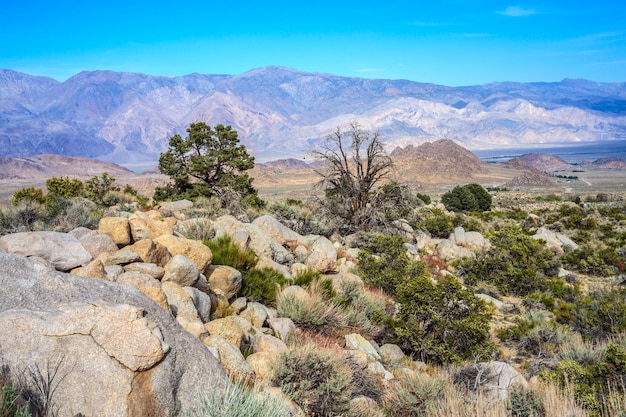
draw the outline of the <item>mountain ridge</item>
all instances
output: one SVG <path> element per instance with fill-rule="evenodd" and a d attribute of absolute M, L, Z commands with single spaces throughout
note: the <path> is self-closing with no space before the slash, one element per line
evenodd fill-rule
<path fill-rule="evenodd" d="M 626 83 L 598 83 L 586 80 L 565 80 L 554 83 L 529 83 L 499 82 L 475 86 L 451 87 L 405 80 L 370 79 L 305 72 L 283 67 L 261 67 L 238 75 L 194 74 L 178 77 L 155 76 L 137 73 L 106 71 L 84 71 L 63 82 L 8 70 L 0 70 L 0 156 L 25 156 L 44 153 L 54 153 L 112 160 L 116 149 L 140 159 L 155 161 L 172 134 L 184 132 L 189 123 L 203 120 L 212 125 L 219 123 L 232 125 L 239 133 L 240 139 L 260 161 L 298 157 L 321 144 L 327 134 L 356 120 L 366 129 L 378 131 L 389 150 L 399 146 L 415 145 L 440 139 L 451 139 L 471 149 L 511 146 L 542 142 L 563 143 L 626 138 Z"/>

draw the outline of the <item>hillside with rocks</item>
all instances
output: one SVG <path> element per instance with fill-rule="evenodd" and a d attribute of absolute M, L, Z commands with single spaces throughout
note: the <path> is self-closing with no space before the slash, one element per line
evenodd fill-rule
<path fill-rule="evenodd" d="M 378 131 L 389 148 L 412 146 L 443 138 L 451 139 L 469 148 L 497 148 L 549 142 L 565 143 L 606 139 L 623 139 L 626 134 L 626 90 L 623 83 L 599 83 L 583 80 L 566 80 L 556 83 L 492 83 L 479 86 L 449 87 L 402 80 L 364 79 L 298 71 L 279 67 L 264 67 L 236 75 L 191 74 L 180 78 L 108 71 L 84 71 L 63 82 L 8 70 L 0 70 L 0 156 L 25 156 L 47 153 L 103 158 L 126 166 L 141 167 L 154 162 L 173 134 L 183 133 L 189 123 L 201 121 L 231 125 L 238 131 L 242 142 L 261 161 L 300 157 L 319 144 L 333 130 L 357 120 L 367 129 Z"/>
<path fill-rule="evenodd" d="M 185 211 L 194 208 L 189 200 L 165 204 L 159 211 L 124 213 L 102 218 L 97 229 L 78 228 L 68 232 L 22 232 L 0 236 L 0 348 L 2 363 L 15 379 L 26 369 L 55 369 L 54 391 L 50 400 L 59 416 L 80 413 L 91 416 L 182 415 L 194 409 L 200 390 L 225 390 L 229 379 L 271 383 L 274 371 L 270 364 L 280 355 L 296 348 L 287 343 L 303 330 L 289 318 L 280 316 L 278 310 L 241 295 L 242 274 L 232 267 L 214 264 L 211 249 L 199 242 L 181 236 L 201 219 L 185 219 Z M 363 281 L 352 272 L 360 243 L 357 235 L 331 239 L 317 235 L 300 235 L 266 214 L 247 224 L 227 215 L 202 224 L 218 235 L 228 235 L 241 247 L 252 249 L 259 259 L 258 268 L 270 266 L 289 280 L 308 270 L 324 274 L 338 291 L 348 282 L 363 288 Z M 426 376 L 427 365 L 406 357 L 397 345 L 378 346 L 358 333 L 349 333 L 336 351 L 391 387 L 398 378 Z M 430 253 L 448 262 L 488 250 L 492 244 L 479 233 L 458 228 L 446 239 L 432 239 L 423 233 L 411 234 L 409 251 Z M 498 397 L 508 390 L 512 380 L 526 384 L 522 376 L 509 365 L 499 362 L 479 364 L 506 373 L 499 383 L 485 385 L 485 390 Z M 302 286 L 286 285 L 277 297 L 292 297 L 308 301 L 313 295 Z M 283 394 L 276 393 L 287 415 L 299 415 L 303 411 Z M 376 401 L 356 395 L 350 404 L 377 409 Z M 557 248 L 563 245 L 553 234 L 553 239 Z"/>

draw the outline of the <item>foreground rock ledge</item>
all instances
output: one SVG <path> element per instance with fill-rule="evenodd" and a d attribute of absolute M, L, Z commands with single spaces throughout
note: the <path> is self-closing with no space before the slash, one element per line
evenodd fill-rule
<path fill-rule="evenodd" d="M 58 384 L 52 400 L 58 415 L 118 416 L 177 416 L 194 407 L 200 390 L 208 388 L 219 389 L 230 383 L 221 366 L 201 342 L 180 327 L 174 317 L 134 288 L 102 280 L 91 279 L 54 271 L 43 263 L 21 256 L 0 253 L 0 363 L 8 368 L 13 380 L 39 372 L 45 377 L 57 371 L 53 384 Z"/>

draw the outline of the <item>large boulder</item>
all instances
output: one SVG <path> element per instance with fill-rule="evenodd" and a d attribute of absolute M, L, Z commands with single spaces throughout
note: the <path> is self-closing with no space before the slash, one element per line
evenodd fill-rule
<path fill-rule="evenodd" d="M 141 212 L 136 212 L 129 218 L 129 222 L 132 236 L 134 241 L 137 241 L 143 239 L 154 239 L 163 235 L 172 235 L 174 231 L 174 223 L 162 219 L 160 220 L 156 220 Z"/>
<path fill-rule="evenodd" d="M 134 288 L 103 280 L 95 280 L 55 271 L 22 256 L 0 253 L 0 349 L 3 364 L 7 367 L 12 379 L 22 378 L 26 370 L 40 371 L 44 378 L 51 377 L 56 388 L 52 398 L 58 415 L 121 416 L 152 415 L 157 416 L 179 416 L 196 403 L 202 381 L 211 381 L 211 386 L 219 390 L 230 384 L 221 366 L 201 342 L 182 329 L 172 316 Z"/>
<path fill-rule="evenodd" d="M 293 262 L 294 258 L 280 243 L 257 225 L 248 223 L 242 223 L 232 216 L 228 215 L 220 217 L 213 222 L 213 226 L 217 236 L 224 234 L 232 236 L 242 236 L 238 241 L 243 244 L 245 249 L 249 248 L 259 257 L 267 257 L 281 264 L 287 264 Z M 245 241 L 242 237 L 245 236 Z"/>
<path fill-rule="evenodd" d="M 511 388 L 517 384 L 527 387 L 528 383 L 524 377 L 514 368 L 508 363 L 496 361 L 473 364 L 475 372 L 481 376 L 474 381 L 469 381 L 473 384 L 478 383 L 477 388 L 488 400 L 495 399 L 506 399 Z"/>
<path fill-rule="evenodd" d="M 23 232 L 5 235 L 0 238 L 0 246 L 5 252 L 19 255 L 40 257 L 48 261 L 59 271 L 68 271 L 78 266 L 85 265 L 92 260 L 92 256 L 74 236 L 64 233 L 48 231 L 43 231 L 39 232 Z"/>
<path fill-rule="evenodd" d="M 536 233 L 532 237 L 539 240 L 544 240 L 548 248 L 555 250 L 560 253 L 564 253 L 564 248 L 566 245 L 569 249 L 574 250 L 578 249 L 579 246 L 573 241 L 569 238 L 563 234 L 552 231 L 544 227 L 539 227 Z"/>
<path fill-rule="evenodd" d="M 206 275 L 209 288 L 216 293 L 224 295 L 228 300 L 237 294 L 241 288 L 242 284 L 242 275 L 237 269 L 224 265 L 213 265 L 208 268 Z"/>
<path fill-rule="evenodd" d="M 311 246 L 311 253 L 305 263 L 309 268 L 323 273 L 336 271 L 337 267 L 337 254 L 336 249 L 330 240 L 320 235 Z"/>
<path fill-rule="evenodd" d="M 163 268 L 168 263 L 172 256 L 166 247 L 161 244 L 150 239 L 143 239 L 125 248 L 138 254 L 141 260 L 145 263 L 153 263 Z"/>
<path fill-rule="evenodd" d="M 450 240 L 444 239 L 437 246 L 437 253 L 443 260 L 448 261 L 453 261 L 465 257 L 475 257 L 474 252 L 462 246 L 460 246 Z"/>
<path fill-rule="evenodd" d="M 201 273 L 207 274 L 207 270 L 211 264 L 213 256 L 211 250 L 201 242 L 170 235 L 164 235 L 154 240 L 155 242 L 165 247 L 172 256 L 179 255 L 183 255 L 192 260 L 196 265 Z"/>
<path fill-rule="evenodd" d="M 281 223 L 274 217 L 268 215 L 264 215 L 255 219 L 252 223 L 253 225 L 257 226 L 282 245 L 288 244 L 291 246 L 295 246 L 299 244 L 304 244 L 306 239 L 301 235 L 293 231 Z"/>
<path fill-rule="evenodd" d="M 103 253 L 113 253 L 118 251 L 118 247 L 110 236 L 106 234 L 98 234 L 94 235 L 87 235 L 78 239 L 83 246 L 91 255 L 94 259 Z"/>
<path fill-rule="evenodd" d="M 108 234 L 118 246 L 126 246 L 133 242 L 128 218 L 122 217 L 104 217 L 99 221 L 98 232 L 101 234 Z"/>
<path fill-rule="evenodd" d="M 164 282 L 169 281 L 173 282 L 181 286 L 181 287 L 192 286 L 198 281 L 200 272 L 195 263 L 190 259 L 183 255 L 174 255 L 164 268 L 164 274 L 162 278 Z"/>

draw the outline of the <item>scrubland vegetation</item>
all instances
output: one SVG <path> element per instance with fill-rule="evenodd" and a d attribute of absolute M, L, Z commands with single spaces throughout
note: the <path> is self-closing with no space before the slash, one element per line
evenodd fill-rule
<path fill-rule="evenodd" d="M 242 295 L 275 308 L 281 317 L 290 317 L 302 332 L 290 342 L 290 350 L 276 359 L 273 385 L 281 388 L 308 416 L 626 416 L 626 292 L 624 270 L 626 259 L 626 202 L 606 195 L 572 198 L 568 201 L 548 195 L 530 196 L 525 200 L 508 201 L 506 190 L 488 192 L 478 184 L 460 185 L 437 199 L 394 183 L 382 181 L 366 187 L 349 189 L 351 167 L 342 167 L 343 171 L 325 178 L 327 188 L 323 198 L 306 200 L 287 199 L 264 205 L 249 188 L 239 197 L 254 196 L 255 204 L 203 194 L 188 183 L 181 183 L 187 196 L 197 194 L 194 208 L 185 214 L 200 221 L 198 228 L 186 230 L 188 237 L 202 240 L 213 250 L 213 263 L 237 267 L 243 274 Z M 257 259 L 252 251 L 244 251 L 227 236 L 214 238 L 200 222 L 229 212 L 247 221 L 267 212 L 299 234 L 321 234 L 337 240 L 352 237 L 361 249 L 351 272 L 359 276 L 366 286 L 334 283 L 333 276 L 307 272 L 288 279 L 272 268 L 254 269 Z M 127 187 L 121 191 L 106 173 L 85 183 L 67 178 L 51 178 L 46 191 L 26 187 L 14 194 L 11 207 L 0 210 L 0 233 L 48 229 L 67 231 L 79 226 L 94 227 L 111 204 L 120 210 L 147 207 L 157 204 Z M 340 354 L 341 337 L 349 333 L 358 333 L 380 345 L 394 342 L 407 356 L 407 366 L 416 370 L 387 382 Z M 227 399 L 199 398 L 199 409 L 189 415 L 281 415 L 278 406 L 261 387 L 252 392 L 239 384 Z M 449 263 L 428 251 L 415 249 L 413 237 L 421 233 L 432 239 L 447 238 L 457 226 L 484 234 L 492 247 L 473 258 L 465 258 Z M 502 401 L 484 396 L 478 389 L 481 381 L 498 376 L 477 371 L 476 363 L 500 360 L 515 366 L 531 383 L 514 387 Z M 532 237 L 540 226 L 564 234 L 579 245 L 576 249 L 566 246 L 559 251 Z M 9 381 L 3 382 L 0 416 L 23 416 L 15 391 Z M 288 285 L 301 285 L 311 297 L 304 299 L 278 292 Z M 353 400 L 361 395 L 374 400 L 378 406 L 359 408 Z M 355 192 L 362 196 L 357 206 L 348 197 Z M 363 137 L 352 131 L 352 137 L 366 142 L 376 137 Z M 488 295 L 499 307 L 475 295 Z M 379 148 L 369 147 L 376 157 Z M 386 170 L 385 159 L 379 169 Z"/>

